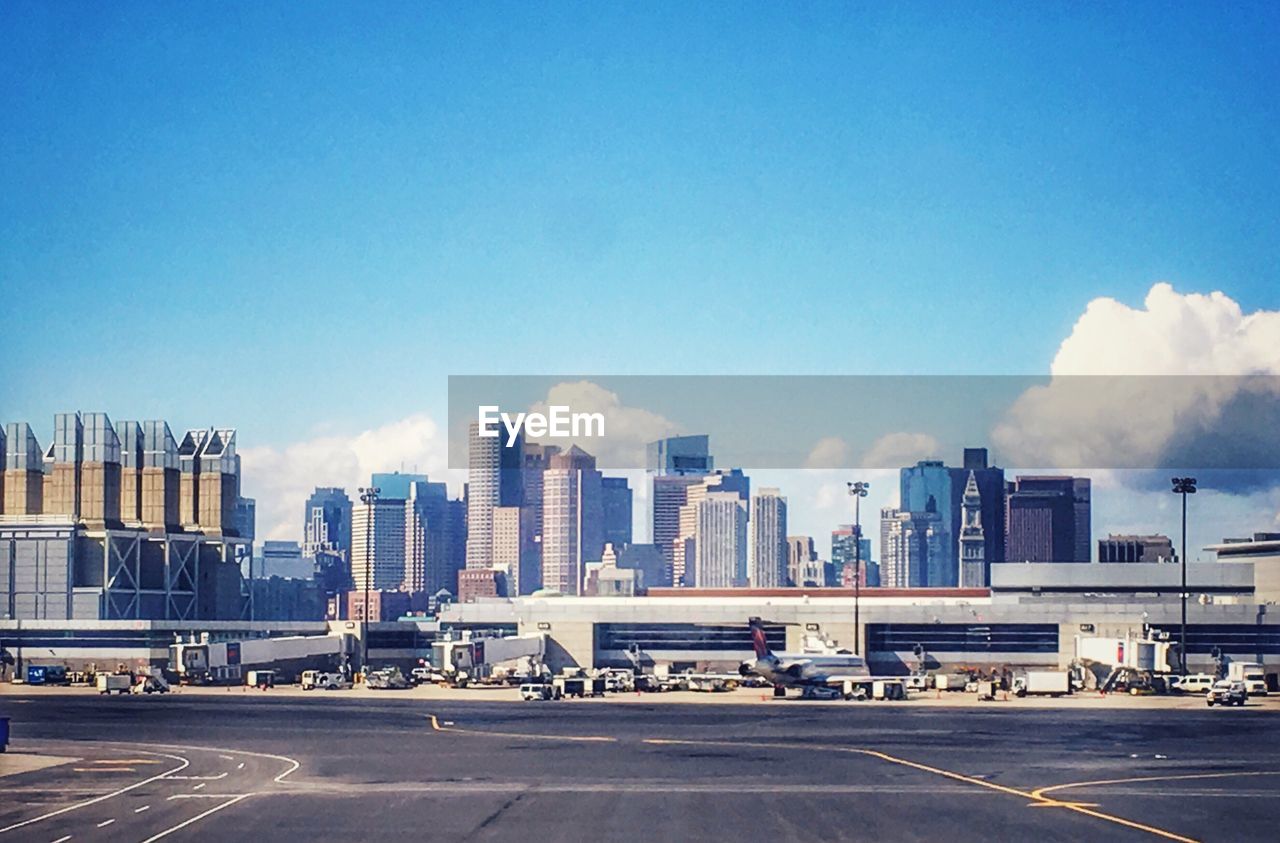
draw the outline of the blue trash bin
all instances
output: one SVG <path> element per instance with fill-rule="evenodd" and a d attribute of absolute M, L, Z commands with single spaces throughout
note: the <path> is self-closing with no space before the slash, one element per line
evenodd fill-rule
<path fill-rule="evenodd" d="M 10 729 L 10 717 L 0 716 L 0 752 L 5 752 L 9 741 Z"/>

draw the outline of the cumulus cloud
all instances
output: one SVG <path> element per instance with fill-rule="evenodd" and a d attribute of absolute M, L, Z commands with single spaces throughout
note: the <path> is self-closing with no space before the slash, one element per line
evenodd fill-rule
<path fill-rule="evenodd" d="M 1280 452 L 1280 323 L 1280 311 L 1245 312 L 1225 293 L 1181 294 L 1165 283 L 1153 285 L 1140 309 L 1106 298 L 1092 300 L 1054 357 L 1049 383 L 1026 390 L 992 431 L 992 441 L 1010 464 L 1081 468 L 1216 468 L 1215 480 L 1225 489 L 1243 490 L 1275 481 L 1249 469 L 1276 467 Z"/>
<path fill-rule="evenodd" d="M 433 480 L 451 481 L 451 493 L 460 494 L 463 473 L 447 470 L 446 444 L 442 431 L 430 416 L 417 414 L 351 435 L 322 435 L 281 448 L 251 447 L 240 448 L 245 494 L 257 500 L 257 540 L 296 540 L 301 538 L 304 503 L 316 486 L 344 486 L 354 500 L 357 488 L 367 484 L 372 473 L 401 470 L 429 474 Z"/>
<path fill-rule="evenodd" d="M 838 437 L 824 437 L 817 442 L 811 450 L 804 463 L 804 469 L 821 469 L 843 467 L 850 464 L 850 448 L 847 442 Z"/>
<path fill-rule="evenodd" d="M 534 440 L 567 448 L 575 444 L 596 457 L 599 468 L 645 466 L 645 451 L 648 443 L 677 433 L 677 425 L 659 414 L 642 408 L 625 405 L 617 394 L 591 381 L 582 380 L 557 384 L 549 389 L 546 399 L 538 402 L 530 408 L 531 412 L 547 413 L 551 405 L 570 407 L 573 412 L 600 413 L 606 419 L 605 437 L 581 436 L 577 437 Z"/>
<path fill-rule="evenodd" d="M 906 432 L 895 432 L 883 436 L 874 442 L 862 456 L 861 465 L 866 468 L 887 468 L 897 466 L 912 465 L 920 460 L 937 456 L 940 451 L 940 445 L 937 439 L 929 434 Z"/>

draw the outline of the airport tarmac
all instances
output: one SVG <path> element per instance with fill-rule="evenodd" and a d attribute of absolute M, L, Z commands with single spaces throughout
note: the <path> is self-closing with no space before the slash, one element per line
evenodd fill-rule
<path fill-rule="evenodd" d="M 61 757 L 61 764 L 5 777 L 0 812 L 0 840 L 78 841 L 83 840 L 359 840 L 426 835 L 445 840 L 830 839 L 865 840 L 1274 840 L 1280 820 L 1280 738 L 1271 704 L 1240 709 L 1103 707 L 972 705 L 755 703 L 710 705 L 649 697 L 626 705 L 491 702 L 459 692 L 437 698 L 415 692 L 309 694 L 225 691 L 118 697 L 47 691 L 0 696 L 0 714 L 13 718 L 14 752 Z"/>
<path fill-rule="evenodd" d="M 771 689 L 742 687 L 724 692 L 671 691 L 662 693 L 612 693 L 603 697 L 565 700 L 555 704 L 592 705 L 638 704 L 735 705 L 779 704 L 850 706 L 889 706 L 987 708 L 1063 708 L 1075 710 L 1148 709 L 1200 709 L 1206 706 L 1202 695 L 1131 695 L 1123 693 L 1101 694 L 1095 691 L 1059 696 L 1033 696 L 1018 698 L 1010 693 L 999 693 L 995 700 L 980 700 L 975 693 L 926 691 L 911 693 L 907 702 L 888 701 L 800 700 L 796 691 L 791 691 L 785 703 L 774 698 Z M 332 691 L 319 689 L 305 690 L 295 684 L 284 684 L 265 690 L 242 686 L 175 686 L 173 695 L 300 697 L 311 699 L 404 698 L 422 701 L 523 703 L 516 686 L 475 686 L 459 688 L 429 684 L 402 690 L 368 690 L 362 686 Z M 62 687 L 32 687 L 0 683 L 0 700 L 6 695 L 40 696 L 49 694 L 99 696 L 94 688 L 86 686 Z M 1280 693 L 1250 698 L 1248 708 L 1280 713 Z"/>

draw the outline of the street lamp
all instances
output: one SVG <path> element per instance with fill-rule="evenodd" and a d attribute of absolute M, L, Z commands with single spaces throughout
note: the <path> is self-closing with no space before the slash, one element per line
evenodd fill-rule
<path fill-rule="evenodd" d="M 358 489 L 360 501 L 365 505 L 366 516 L 364 558 L 364 605 L 361 644 L 361 671 L 367 673 L 369 625 L 370 611 L 370 591 L 373 575 L 375 546 L 373 532 L 373 509 L 381 490 L 377 487 L 362 487 Z"/>
<path fill-rule="evenodd" d="M 1188 554 L 1187 537 L 1187 495 L 1197 493 L 1196 485 L 1197 481 L 1195 477 L 1173 477 L 1172 482 L 1172 493 L 1182 495 L 1181 548 L 1182 554 L 1181 577 L 1181 615 L 1180 648 L 1181 674 L 1184 678 L 1187 674 L 1187 558 Z"/>
<path fill-rule="evenodd" d="M 854 649 L 855 653 L 861 654 L 860 604 L 861 556 L 860 500 L 869 494 L 869 482 L 858 481 L 847 483 L 848 493 L 854 498 L 855 506 L 855 520 L 853 534 L 855 554 L 854 586 L 855 594 L 855 645 Z"/>

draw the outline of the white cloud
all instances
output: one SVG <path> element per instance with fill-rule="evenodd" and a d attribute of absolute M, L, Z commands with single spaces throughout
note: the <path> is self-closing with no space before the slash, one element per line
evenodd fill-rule
<path fill-rule="evenodd" d="M 911 465 L 920 460 L 937 456 L 940 450 L 940 445 L 936 437 L 923 433 L 898 432 L 885 435 L 875 441 L 862 457 L 861 465 L 866 468 L 887 468 L 897 466 Z"/>
<path fill-rule="evenodd" d="M 460 494 L 464 472 L 447 470 L 446 444 L 440 428 L 430 416 L 418 414 L 349 436 L 325 435 L 295 443 L 283 448 L 255 447 L 240 448 L 245 495 L 257 500 L 257 540 L 296 540 L 301 539 L 304 503 L 316 486 L 337 486 L 345 488 L 354 500 L 357 488 L 368 483 L 371 473 L 401 470 L 428 474 L 435 480 L 451 480 L 451 493 Z"/>
<path fill-rule="evenodd" d="M 850 447 L 844 440 L 838 437 L 826 437 L 819 440 L 811 450 L 804 463 L 804 469 L 825 469 L 843 467 L 850 464 Z"/>
<path fill-rule="evenodd" d="M 641 408 L 625 406 L 618 395 L 588 380 L 558 383 L 548 390 L 547 398 L 530 407 L 531 412 L 547 413 L 550 405 L 570 407 L 573 412 L 601 413 L 606 421 L 605 437 L 584 437 L 535 440 L 567 448 L 575 444 L 596 457 L 599 468 L 628 467 L 645 466 L 645 451 L 648 443 L 675 434 L 678 428 L 673 422 L 656 413 Z"/>
<path fill-rule="evenodd" d="M 1280 311 L 1263 311 L 1247 314 L 1226 294 L 1178 294 L 1167 282 L 1153 285 L 1141 308 L 1132 308 L 1107 297 L 1090 302 L 1053 359 L 1050 383 L 1027 390 L 992 431 L 993 444 L 1009 463 L 1070 468 L 1161 467 L 1185 458 L 1194 467 L 1235 467 L 1251 464 L 1250 459 L 1274 432 L 1265 430 L 1280 405 L 1280 391 L 1274 378 L 1248 380 L 1221 376 L 1280 375 Z"/>

